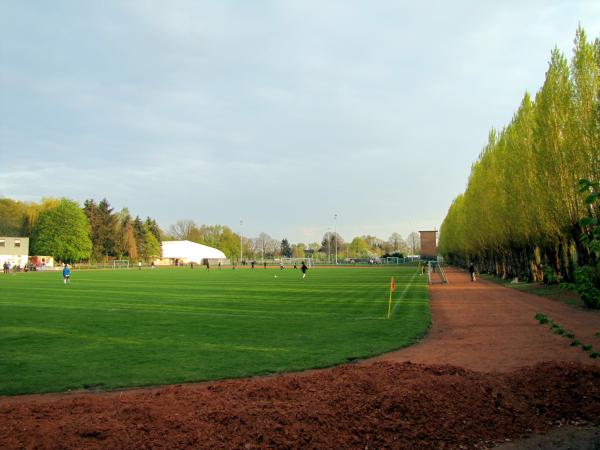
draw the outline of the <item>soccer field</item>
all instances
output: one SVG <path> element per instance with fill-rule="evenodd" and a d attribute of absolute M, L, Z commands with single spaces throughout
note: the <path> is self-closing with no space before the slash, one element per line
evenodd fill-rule
<path fill-rule="evenodd" d="M 425 334 L 430 322 L 430 313 L 426 277 L 418 275 L 417 267 L 386 266 L 363 268 L 312 268 L 304 281 L 298 269 L 229 269 L 180 268 L 136 270 L 74 271 L 69 285 L 63 285 L 61 273 L 24 273 L 0 277 L 0 395 L 164 384 L 239 377 L 328 366 L 377 354 L 409 345 Z M 390 277 L 395 276 L 392 317 L 387 321 Z"/>

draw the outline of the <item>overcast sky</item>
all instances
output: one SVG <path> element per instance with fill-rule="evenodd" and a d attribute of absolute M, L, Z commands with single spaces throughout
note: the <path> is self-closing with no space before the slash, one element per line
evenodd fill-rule
<path fill-rule="evenodd" d="M 154 217 L 165 230 L 179 219 L 229 226 L 251 238 L 264 231 L 276 238 L 306 243 L 319 240 L 328 229 L 336 228 L 346 241 L 365 233 L 387 239 L 391 233 L 439 228 L 452 200 L 465 189 L 471 165 L 485 144 L 490 128 L 507 125 L 526 91 L 534 93 L 541 87 L 552 48 L 556 46 L 570 59 L 576 28 L 580 22 L 591 39 L 600 36 L 600 1 L 435 1 L 222 1 L 46 1 L 0 0 L 0 197 L 39 202 L 42 197 L 65 197 L 80 201 L 106 197 L 116 210 L 127 206 L 133 215 Z"/>

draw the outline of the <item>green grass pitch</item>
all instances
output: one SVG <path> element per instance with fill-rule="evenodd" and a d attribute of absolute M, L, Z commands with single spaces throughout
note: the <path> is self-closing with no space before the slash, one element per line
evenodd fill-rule
<path fill-rule="evenodd" d="M 300 270 L 252 269 L 179 268 L 144 270 L 73 271 L 71 284 L 65 286 L 59 272 L 29 273 L 0 276 L 0 395 L 165 384 L 248 376 L 329 366 L 410 345 L 425 334 L 430 322 L 430 314 L 426 277 L 418 275 L 417 267 L 386 266 L 370 268 L 312 268 L 303 281 Z M 386 320 L 391 275 L 396 282 L 392 318 Z"/>

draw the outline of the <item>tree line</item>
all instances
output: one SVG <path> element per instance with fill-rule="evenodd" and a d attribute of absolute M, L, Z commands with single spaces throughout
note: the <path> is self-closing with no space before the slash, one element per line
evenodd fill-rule
<path fill-rule="evenodd" d="M 324 262 L 333 262 L 337 249 L 338 260 L 357 258 L 371 258 L 389 255 L 405 256 L 419 251 L 419 237 L 417 233 L 410 233 L 405 241 L 399 233 L 392 233 L 387 241 L 370 235 L 357 236 L 348 243 L 337 233 L 326 231 L 320 242 L 298 243 L 290 243 L 286 237 L 280 241 L 263 232 L 253 238 L 241 236 L 227 226 L 219 225 L 197 225 L 193 220 L 180 220 L 170 227 L 165 235 L 172 239 L 193 241 L 217 248 L 224 252 L 230 259 L 236 260 L 242 257 L 249 260 L 266 260 L 282 257 L 292 257 L 297 258 L 312 257 L 315 261 Z"/>
<path fill-rule="evenodd" d="M 161 256 L 161 231 L 155 220 L 150 218 L 143 220 L 137 215 L 134 219 L 126 207 L 116 213 L 105 198 L 98 203 L 93 200 L 86 200 L 82 208 L 77 202 L 67 199 L 43 199 L 40 203 L 30 202 L 23 202 L 2 198 L 0 202 L 0 235 L 30 237 L 29 254 L 36 255 L 51 256 L 62 262 L 72 262 L 85 260 L 104 261 L 111 259 L 127 259 L 148 261 Z"/>
<path fill-rule="evenodd" d="M 600 38 L 591 43 L 580 26 L 576 32 L 571 64 L 557 48 L 552 51 L 544 83 L 533 99 L 527 92 L 509 124 L 500 130 L 491 129 L 487 144 L 472 167 L 466 190 L 453 201 L 440 229 L 439 250 L 451 263 L 463 265 L 473 262 L 482 270 L 504 277 L 518 277 L 530 280 L 575 280 L 578 269 L 585 266 L 597 267 L 599 254 L 585 242 L 585 238 L 590 232 L 590 221 L 580 222 L 583 216 L 598 221 L 600 211 L 586 199 L 591 191 L 579 192 L 580 180 L 600 180 Z"/>
<path fill-rule="evenodd" d="M 187 240 L 220 249 L 230 260 L 267 260 L 282 257 L 311 257 L 318 262 L 333 262 L 337 253 L 338 261 L 355 258 L 376 258 L 382 256 L 402 256 L 419 253 L 419 238 L 417 233 L 410 233 L 405 241 L 399 233 L 393 233 L 387 241 L 370 235 L 357 236 L 347 243 L 338 233 L 326 232 L 320 242 L 291 244 L 286 237 L 280 241 L 263 232 L 254 238 L 241 236 L 226 225 L 198 225 L 190 220 L 179 220 L 166 231 L 162 230 L 154 219 L 148 217 L 144 220 L 139 216 L 133 217 L 127 208 L 115 212 L 106 198 L 98 202 L 92 199 L 86 200 L 82 208 L 77 202 L 67 199 L 44 199 L 39 203 L 17 201 L 0 197 L 0 236 L 22 236 L 30 238 L 30 255 L 51 256 L 60 261 L 67 262 L 81 261 L 104 262 L 116 259 L 127 259 L 135 261 L 151 261 L 161 256 L 161 241 L 166 240 Z"/>

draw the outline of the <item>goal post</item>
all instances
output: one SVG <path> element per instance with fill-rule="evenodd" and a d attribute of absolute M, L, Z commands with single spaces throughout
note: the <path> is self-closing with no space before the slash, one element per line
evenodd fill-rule
<path fill-rule="evenodd" d="M 129 260 L 114 260 L 113 263 L 113 269 L 128 269 L 129 267 Z"/>
<path fill-rule="evenodd" d="M 299 268 L 303 262 L 305 263 L 307 267 L 312 267 L 313 265 L 313 259 L 309 257 L 310 258 L 296 258 L 282 257 L 280 260 L 282 264 L 286 267 L 292 267 L 295 265 Z"/>
<path fill-rule="evenodd" d="M 381 258 L 381 263 L 384 264 L 392 264 L 397 265 L 401 263 L 401 258 L 402 260 L 405 258 L 393 257 L 383 257 L 385 258 Z"/>

